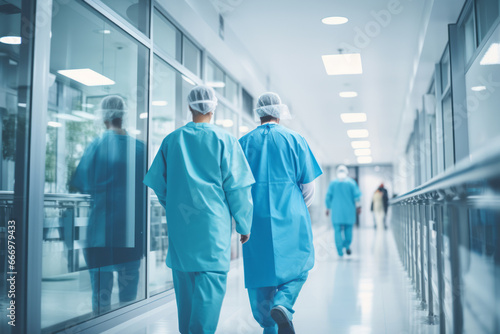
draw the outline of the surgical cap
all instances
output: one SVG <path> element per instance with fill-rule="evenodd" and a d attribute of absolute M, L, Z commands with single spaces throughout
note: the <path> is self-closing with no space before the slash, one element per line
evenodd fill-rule
<path fill-rule="evenodd" d="M 337 168 L 336 173 L 337 171 L 337 177 L 340 179 L 344 179 L 348 176 L 349 172 L 347 167 L 344 165 L 339 165 Z"/>
<path fill-rule="evenodd" d="M 115 95 L 111 95 L 102 99 L 100 106 L 100 111 L 102 115 L 104 121 L 111 121 L 115 119 L 123 119 L 126 109 L 125 102 L 121 96 Z"/>
<path fill-rule="evenodd" d="M 290 119 L 291 117 L 289 110 L 287 105 L 281 103 L 281 100 L 277 93 L 268 92 L 261 95 L 258 100 L 257 105 L 254 111 L 260 117 L 264 117 L 269 116 L 280 119 Z"/>
<path fill-rule="evenodd" d="M 199 85 L 201 86 L 194 87 L 190 92 L 188 96 L 188 103 L 191 108 L 192 109 L 202 114 L 206 114 L 210 112 L 214 112 L 218 101 L 215 95 L 215 91 L 210 86 Z"/>

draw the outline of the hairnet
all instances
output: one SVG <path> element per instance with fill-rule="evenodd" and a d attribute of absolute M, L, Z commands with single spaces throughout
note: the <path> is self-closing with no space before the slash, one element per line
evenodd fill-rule
<path fill-rule="evenodd" d="M 114 119 L 123 119 L 126 109 L 125 102 L 123 98 L 117 95 L 109 95 L 101 100 L 100 109 L 104 121 L 111 121 Z"/>
<path fill-rule="evenodd" d="M 348 168 L 344 165 L 339 165 L 337 168 L 336 172 L 339 179 L 343 179 L 347 178 L 347 177 L 349 173 Z"/>
<path fill-rule="evenodd" d="M 206 114 L 210 112 L 214 112 L 218 101 L 215 95 L 215 91 L 210 86 L 200 85 L 193 88 L 190 92 L 188 96 L 188 103 L 191 108 L 196 111 L 202 114 Z"/>
<path fill-rule="evenodd" d="M 287 105 L 281 103 L 281 100 L 277 93 L 268 92 L 261 95 L 258 100 L 257 105 L 255 109 L 256 117 L 260 118 L 261 117 L 269 116 L 280 119 L 292 119 Z"/>

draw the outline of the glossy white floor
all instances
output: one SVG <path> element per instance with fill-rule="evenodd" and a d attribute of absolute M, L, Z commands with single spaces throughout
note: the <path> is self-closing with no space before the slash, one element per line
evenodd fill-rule
<path fill-rule="evenodd" d="M 311 334 L 334 333 L 342 334 L 415 333 L 438 333 L 438 326 L 424 325 L 426 312 L 418 310 L 419 303 L 415 298 L 412 288 L 399 260 L 391 231 L 377 230 L 363 228 L 354 230 L 353 253 L 350 257 L 339 258 L 333 244 L 333 232 L 330 227 L 315 229 L 316 264 L 296 303 L 294 322 L 297 333 Z M 252 317 L 243 281 L 242 266 L 239 265 L 229 273 L 227 292 L 222 311 L 217 333 L 224 334 L 252 334 L 263 333 Z M 122 324 L 107 332 L 107 334 L 119 333 L 148 334 L 178 333 L 175 301 L 161 308 Z"/>

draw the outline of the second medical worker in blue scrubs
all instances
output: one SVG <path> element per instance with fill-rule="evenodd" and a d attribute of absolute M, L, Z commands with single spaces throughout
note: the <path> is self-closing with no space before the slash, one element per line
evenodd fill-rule
<path fill-rule="evenodd" d="M 305 139 L 300 135 L 279 124 L 280 119 L 289 118 L 290 114 L 286 105 L 282 104 L 279 96 L 274 93 L 265 93 L 259 98 L 255 112 L 263 124 L 239 140 L 256 181 L 252 188 L 254 204 L 253 222 L 251 231 L 252 237 L 243 247 L 245 281 L 254 317 L 267 334 L 282 334 L 295 333 L 292 322 L 293 306 L 314 262 L 314 252 L 312 240 L 311 222 L 307 206 L 311 203 L 314 192 L 314 180 L 323 173 Z"/>
<path fill-rule="evenodd" d="M 249 237 L 253 210 L 251 190 L 254 179 L 238 140 L 224 130 L 210 123 L 217 104 L 217 99 L 212 88 L 205 86 L 199 86 L 192 89 L 188 96 L 188 101 L 193 117 L 193 121 L 171 133 L 164 140 L 143 182 L 155 191 L 161 204 L 165 207 L 168 228 L 169 246 L 166 263 L 172 270 L 178 310 L 179 330 L 181 334 L 215 333 L 226 288 L 226 280 L 230 265 L 230 246 L 232 226 L 231 215 L 236 223 L 236 231 L 242 235 L 241 242 L 246 242 Z"/>

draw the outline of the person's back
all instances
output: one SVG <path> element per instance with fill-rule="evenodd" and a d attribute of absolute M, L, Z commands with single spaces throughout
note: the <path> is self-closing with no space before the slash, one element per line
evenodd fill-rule
<path fill-rule="evenodd" d="M 336 179 L 331 182 L 329 189 L 331 196 L 329 200 L 333 214 L 332 215 L 332 223 L 345 224 L 355 224 L 356 200 L 359 197 L 356 183 L 351 177 L 347 177 L 344 179 Z"/>

